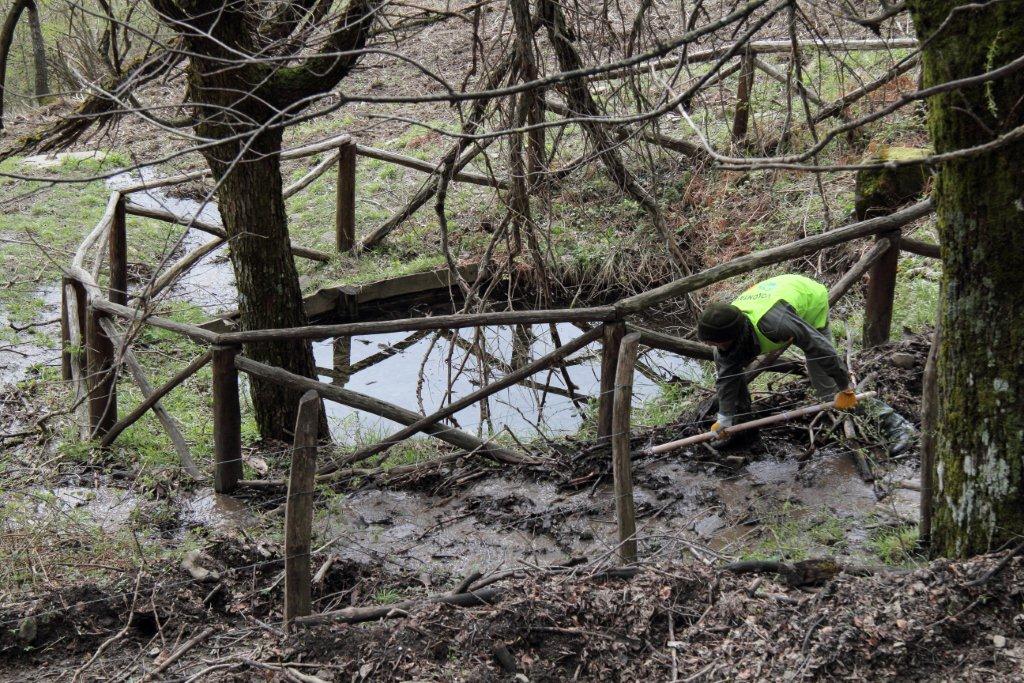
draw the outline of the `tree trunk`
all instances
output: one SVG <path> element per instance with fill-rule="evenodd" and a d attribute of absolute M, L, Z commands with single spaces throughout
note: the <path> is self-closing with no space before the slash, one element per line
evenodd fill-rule
<path fill-rule="evenodd" d="M 8 58 L 13 43 L 14 33 L 21 14 L 31 0 L 15 0 L 6 16 L 0 32 L 0 130 L 3 130 L 3 108 L 6 91 L 6 77 Z"/>
<path fill-rule="evenodd" d="M 33 0 L 28 0 L 26 8 L 28 13 L 28 21 L 32 39 L 32 43 L 34 67 L 35 95 L 37 102 L 42 103 L 43 99 L 50 94 L 47 75 L 47 67 L 44 40 L 37 5 Z"/>
<path fill-rule="evenodd" d="M 237 142 L 219 146 L 205 156 L 219 183 L 218 203 L 230 244 L 230 251 L 238 293 L 241 328 L 245 330 L 302 326 L 307 324 L 297 270 L 291 252 L 280 168 L 281 132 L 277 130 L 263 133 L 238 164 L 231 165 L 223 160 L 235 158 L 239 151 Z M 302 393 L 253 376 L 250 383 L 256 419 L 263 437 L 290 440 L 287 430 L 295 421 L 298 403 Z M 280 342 L 249 344 L 244 348 L 245 356 L 308 377 L 315 377 L 315 366 L 310 344 L 302 339 Z"/>
<path fill-rule="evenodd" d="M 935 190 L 943 267 L 941 306 L 942 337 L 938 353 L 938 409 L 940 420 L 936 435 L 931 549 L 935 555 L 963 557 L 990 550 L 1024 534 L 1024 376 L 1020 370 L 1020 352 L 1024 345 L 1024 275 L 1019 261 L 1024 251 L 1024 231 L 1020 230 L 1024 192 L 1024 144 L 1017 142 L 983 154 L 946 162 L 940 167 Z M 934 34 L 958 4 L 953 0 L 913 0 L 911 7 L 918 35 L 922 42 L 924 87 L 931 86 L 998 68 L 1024 53 L 1024 0 L 1010 0 L 959 10 L 933 39 Z M 1019 72 L 987 83 L 930 97 L 928 123 L 937 154 L 984 144 L 1024 123 L 1024 74 Z"/>

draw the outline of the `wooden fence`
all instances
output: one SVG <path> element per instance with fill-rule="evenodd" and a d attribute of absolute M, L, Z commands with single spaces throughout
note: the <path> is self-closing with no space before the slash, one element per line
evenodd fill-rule
<path fill-rule="evenodd" d="M 532 463 L 534 458 L 440 424 L 444 418 L 549 368 L 558 367 L 574 353 L 596 342 L 602 345 L 597 433 L 612 446 L 621 560 L 632 563 L 636 556 L 629 439 L 633 368 L 639 344 L 702 360 L 712 358 L 711 349 L 696 342 L 635 326 L 630 318 L 659 304 L 732 277 L 857 239 L 870 238 L 876 242 L 832 289 L 832 304 L 867 273 L 869 279 L 864 341 L 868 347 L 888 340 L 899 248 L 936 257 L 937 246 L 901 238 L 901 228 L 933 211 L 928 199 L 890 215 L 866 220 L 729 261 L 606 306 L 526 311 L 504 311 L 220 333 L 153 315 L 148 310 L 153 285 L 129 304 L 127 269 L 127 215 L 140 215 L 188 225 L 226 239 L 221 227 L 134 206 L 127 201 L 133 192 L 200 177 L 200 172 L 127 187 L 112 193 L 103 217 L 84 239 L 64 272 L 62 291 L 62 369 L 76 390 L 83 436 L 109 445 L 148 410 L 153 410 L 168 433 L 186 471 L 196 478 L 202 478 L 172 417 L 161 407 L 161 399 L 205 365 L 212 364 L 213 432 L 213 484 L 216 491 L 229 494 L 241 485 L 281 485 L 285 482 L 243 482 L 239 371 L 305 392 L 299 418 L 309 420 L 312 395 L 379 415 L 406 426 L 374 445 L 362 448 L 334 466 L 315 469 L 316 447 L 306 423 L 298 424 L 290 489 L 296 494 L 310 491 L 312 482 L 337 476 L 334 467 L 352 465 L 421 432 L 443 440 L 458 449 L 506 463 Z M 474 327 L 566 322 L 578 323 L 590 330 L 551 352 L 431 414 L 422 415 L 366 395 L 257 362 L 243 355 L 245 343 L 289 339 L 317 339 L 389 332 L 417 332 Z M 328 157 L 286 191 L 296 193 L 333 165 L 339 172 L 336 219 L 338 249 L 354 249 L 355 156 L 368 156 L 434 173 L 433 165 L 356 145 L 346 136 L 287 153 L 289 159 L 330 151 Z M 161 387 L 150 386 L 130 346 L 139 325 L 148 325 L 184 335 L 207 349 Z M 307 553 L 311 498 L 288 494 L 288 547 Z M 127 369 L 144 397 L 139 406 L 118 420 L 117 379 L 121 365 Z M 287 590 L 289 618 L 308 615 L 308 595 L 292 584 Z M 206 245 L 168 268 L 176 277 L 196 263 L 209 249 Z M 465 172 L 455 179 L 500 187 L 503 183 Z M 294 255 L 321 260 L 329 255 L 296 245 Z M 110 267 L 106 292 L 97 284 L 104 260 Z M 305 569 L 289 565 L 288 577 L 308 576 L 308 555 Z M 154 281 L 166 286 L 174 279 L 163 274 Z M 768 369 L 763 361 L 752 372 Z"/>

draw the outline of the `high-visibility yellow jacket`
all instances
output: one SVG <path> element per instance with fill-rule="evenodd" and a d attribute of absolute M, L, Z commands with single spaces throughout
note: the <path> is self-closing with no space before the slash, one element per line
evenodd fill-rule
<path fill-rule="evenodd" d="M 827 287 L 813 280 L 799 274 L 785 274 L 762 281 L 743 292 L 731 303 L 744 313 L 752 323 L 762 354 L 784 347 L 789 340 L 774 341 L 766 337 L 758 327 L 758 323 L 764 314 L 780 300 L 787 302 L 803 320 L 816 329 L 822 329 L 827 323 L 829 307 Z"/>

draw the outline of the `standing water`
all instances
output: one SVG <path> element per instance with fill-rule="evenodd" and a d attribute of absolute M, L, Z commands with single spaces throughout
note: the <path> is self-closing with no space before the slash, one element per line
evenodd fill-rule
<path fill-rule="evenodd" d="M 416 339 L 407 332 L 340 338 L 314 344 L 314 354 L 322 379 L 417 412 L 431 413 L 554 349 L 548 325 L 527 326 L 527 333 L 508 326 L 481 328 L 478 346 L 484 353 L 470 351 L 477 332 L 473 329 L 446 332 L 444 337 L 431 334 Z M 575 433 L 581 425 L 585 402 L 578 407 L 569 396 L 564 378 L 559 369 L 548 369 L 531 376 L 532 386 L 518 384 L 489 398 L 484 408 L 479 403 L 456 413 L 451 426 L 487 437 L 507 430 L 520 437 Z M 634 382 L 634 404 L 659 394 L 661 383 L 677 375 L 695 380 L 701 374 L 697 362 L 650 350 L 639 357 L 646 373 L 636 372 Z M 331 402 L 327 408 L 334 436 L 342 441 L 361 441 L 398 429 L 397 423 Z M 573 355 L 566 370 L 577 397 L 597 399 L 599 392 L 600 347 L 597 342 Z M 563 345 L 583 333 L 570 323 L 557 324 L 558 337 Z M 346 368 L 376 355 L 385 358 L 347 377 Z M 403 339 L 412 344 L 388 357 L 390 352 L 403 347 Z M 549 385 L 558 393 L 544 393 L 544 387 Z M 460 342 L 451 341 L 458 332 Z"/>

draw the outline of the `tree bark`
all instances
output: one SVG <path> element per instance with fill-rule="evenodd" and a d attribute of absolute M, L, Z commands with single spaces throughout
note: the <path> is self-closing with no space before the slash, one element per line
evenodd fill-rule
<path fill-rule="evenodd" d="M 281 25 L 258 25 L 248 4 L 226 6 L 214 14 L 183 0 L 150 0 L 163 18 L 180 34 L 190 54 L 188 92 L 195 111 L 196 131 L 201 137 L 224 142 L 201 150 L 218 185 L 218 204 L 228 238 L 238 294 L 241 329 L 248 330 L 303 326 L 307 324 L 297 270 L 292 256 L 280 165 L 283 131 L 289 120 L 282 112 L 299 113 L 299 103 L 332 87 L 345 76 L 358 57 L 352 54 L 365 44 L 375 0 L 354 0 L 324 42 L 320 53 L 303 58 L 298 65 L 284 67 L 245 55 L 261 55 L 270 33 L 290 32 L 287 16 Z M 254 376 L 250 385 L 256 419 L 262 437 L 289 440 L 302 392 Z M 307 377 L 316 377 L 311 346 L 307 340 L 248 341 L 243 352 L 250 358 Z M 321 421 L 322 434 L 326 435 L 326 421 Z"/>
<path fill-rule="evenodd" d="M 1024 276 L 1019 259 L 1024 250 L 1024 233 L 1020 228 L 1024 190 L 1024 144 L 1016 142 L 977 156 L 948 161 L 940 167 L 935 190 L 943 272 L 940 301 L 942 336 L 938 351 L 937 396 L 940 419 L 935 435 L 935 467 L 931 551 L 938 556 L 964 557 L 994 549 L 1024 533 L 1024 376 L 1020 371 L 1020 351 L 1024 346 Z M 954 12 L 955 0 L 914 0 L 910 7 L 921 44 L 924 87 L 983 73 L 1004 65 L 1024 53 L 1024 0 L 1011 0 Z M 1024 123 L 1024 75 L 1019 71 L 1001 79 L 936 95 L 928 100 L 928 122 L 936 154 L 941 154 L 985 143 Z"/>

